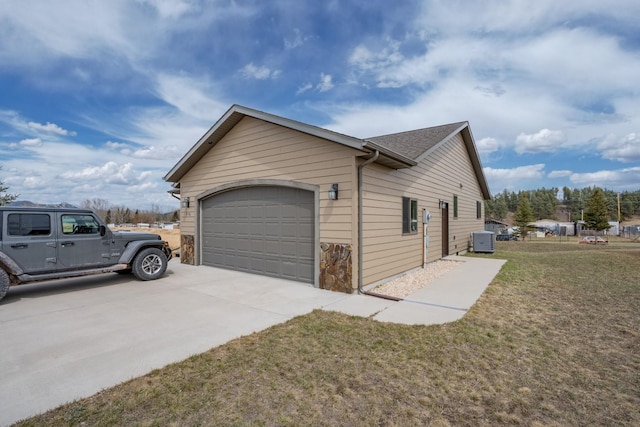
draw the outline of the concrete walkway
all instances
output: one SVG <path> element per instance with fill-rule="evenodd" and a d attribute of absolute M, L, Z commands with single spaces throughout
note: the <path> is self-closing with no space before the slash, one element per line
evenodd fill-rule
<path fill-rule="evenodd" d="M 131 277 L 112 274 L 13 287 L 0 303 L 0 366 L 2 370 L 0 385 L 0 427 L 77 399 L 89 396 L 101 390 L 225 343 L 233 339 L 259 331 L 316 309 L 336 311 L 386 322 L 429 325 L 448 322 L 461 318 L 474 303 L 498 272 L 504 261 L 499 260 L 459 257 L 463 264 L 400 303 L 363 295 L 350 295 L 320 290 L 304 284 L 208 267 L 183 265 L 177 260 L 171 260 L 165 277 L 152 282 L 139 282 Z"/>
<path fill-rule="evenodd" d="M 452 256 L 445 258 L 461 262 L 462 264 L 425 287 L 407 296 L 404 300 L 390 306 L 383 311 L 374 316 L 375 320 L 407 324 L 418 324 L 425 325 L 446 323 L 461 319 L 475 303 L 500 270 L 506 260 Z"/>

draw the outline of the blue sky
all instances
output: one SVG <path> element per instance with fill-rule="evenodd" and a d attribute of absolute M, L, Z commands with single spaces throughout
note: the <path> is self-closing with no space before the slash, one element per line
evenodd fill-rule
<path fill-rule="evenodd" d="M 637 23 L 639 1 L 435 1 L 383 1 L 379 0 L 333 1 L 275 0 L 271 1 L 127 0 L 3 0 L 0 9 L 0 178 L 20 199 L 47 203 L 74 202 L 97 198 L 131 208 L 177 207 L 177 202 L 165 192 L 171 187 L 161 178 L 216 120 L 235 103 L 362 138 L 460 121 L 469 121 L 492 193 L 508 190 L 597 186 L 619 191 L 640 189 L 640 36 Z"/>

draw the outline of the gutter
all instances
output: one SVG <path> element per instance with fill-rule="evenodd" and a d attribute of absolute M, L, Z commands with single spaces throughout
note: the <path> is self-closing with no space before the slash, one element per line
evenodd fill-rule
<path fill-rule="evenodd" d="M 359 294 L 363 294 L 386 299 L 396 301 L 403 300 L 400 298 L 394 297 L 376 293 L 366 291 L 362 289 L 363 277 L 362 271 L 363 269 L 363 253 L 362 249 L 363 245 L 363 213 L 362 208 L 363 190 L 362 186 L 363 178 L 363 171 L 364 167 L 371 163 L 375 162 L 378 158 L 380 153 L 379 150 L 375 150 L 374 155 L 358 166 L 358 180 L 357 184 L 358 188 L 358 261 L 358 282 L 357 287 Z"/>
<path fill-rule="evenodd" d="M 416 166 L 418 162 L 400 154 L 393 151 L 385 147 L 368 140 L 365 140 L 363 147 L 373 150 L 379 153 L 388 158 L 393 159 L 409 167 Z"/>

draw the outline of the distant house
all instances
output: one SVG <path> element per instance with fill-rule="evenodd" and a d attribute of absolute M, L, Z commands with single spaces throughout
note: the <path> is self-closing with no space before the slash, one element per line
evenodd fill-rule
<path fill-rule="evenodd" d="M 318 287 L 351 293 L 355 290 L 418 267 L 447 255 L 467 252 L 470 245 L 470 233 L 484 229 L 483 201 L 491 197 L 469 124 L 462 122 L 364 139 L 357 138 L 241 106 L 234 105 L 210 128 L 164 177 L 181 199 L 181 259 L 183 263 L 213 266 L 306 282 Z M 429 216 L 428 225 L 422 222 Z"/>
<path fill-rule="evenodd" d="M 538 236 L 544 237 L 545 234 L 551 233 L 555 235 L 566 236 L 572 236 L 576 234 L 576 228 L 575 223 L 571 222 L 563 222 L 547 219 L 543 219 L 534 222 L 528 223 L 529 227 L 535 229 Z"/>
<path fill-rule="evenodd" d="M 609 228 L 601 231 L 597 231 L 587 228 L 585 221 L 581 220 L 576 223 L 576 234 L 582 236 L 603 235 L 619 235 L 620 228 L 619 227 L 619 223 L 616 221 L 609 221 Z"/>
<path fill-rule="evenodd" d="M 494 219 L 490 218 L 486 218 L 485 221 L 484 230 L 493 232 L 497 235 L 498 234 L 506 234 L 509 227 L 507 223 Z"/>

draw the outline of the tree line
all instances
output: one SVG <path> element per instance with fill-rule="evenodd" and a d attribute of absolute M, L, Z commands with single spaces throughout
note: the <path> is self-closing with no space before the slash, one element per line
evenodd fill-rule
<path fill-rule="evenodd" d="M 151 210 L 141 210 L 137 209 L 133 210 L 123 206 L 111 205 L 107 200 L 96 198 L 84 200 L 80 205 L 80 207 L 93 210 L 108 224 L 129 224 L 146 223 L 151 224 L 159 222 L 175 222 L 179 221 L 179 210 L 168 212 L 162 212 L 158 205 L 152 205 Z"/>
<path fill-rule="evenodd" d="M 585 209 L 580 213 L 583 220 L 585 229 L 601 232 L 610 228 L 608 207 L 604 191 L 599 188 L 594 188 L 585 204 Z M 514 216 L 514 224 L 517 228 L 516 235 L 526 236 L 530 227 L 530 223 L 536 219 L 533 212 L 532 206 L 526 193 L 521 192 Z"/>
<path fill-rule="evenodd" d="M 574 222 L 584 219 L 584 213 L 587 209 L 589 201 L 596 190 L 600 191 L 605 204 L 607 219 L 613 221 L 618 221 L 618 205 L 620 213 L 620 220 L 624 221 L 635 215 L 640 215 L 640 190 L 619 192 L 595 187 L 587 187 L 580 189 L 564 187 L 560 189 L 555 187 L 549 189 L 543 188 L 535 190 L 522 190 L 517 192 L 504 190 L 485 202 L 485 217 L 501 220 L 506 219 L 509 213 L 515 213 L 522 198 L 526 198 L 531 208 L 531 213 L 535 220 L 541 219 L 568 220 Z M 558 218 L 558 213 L 562 214 L 563 218 Z"/>

